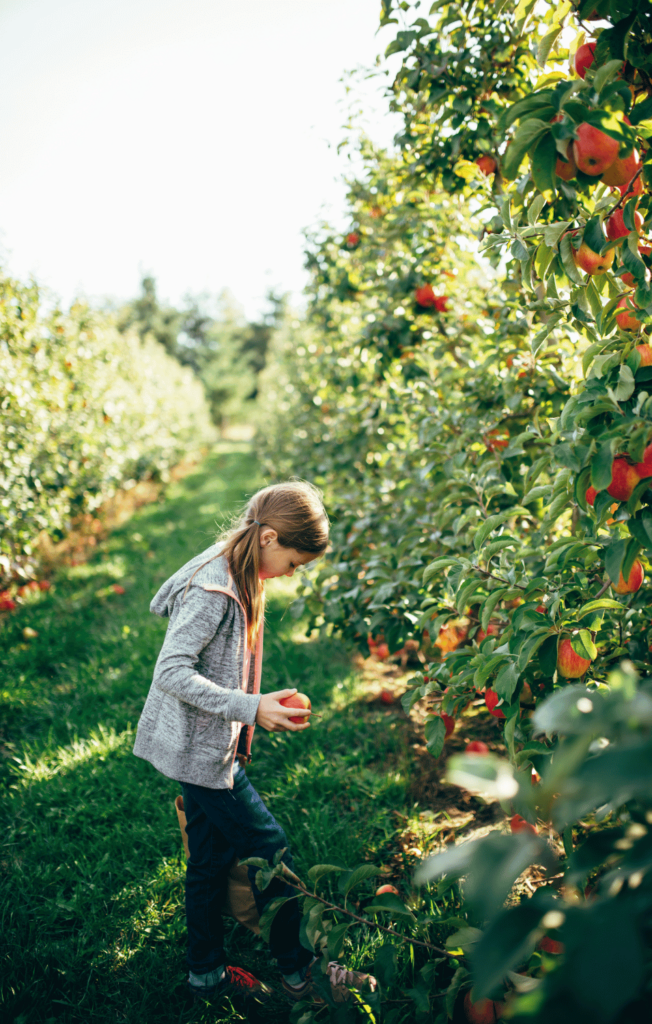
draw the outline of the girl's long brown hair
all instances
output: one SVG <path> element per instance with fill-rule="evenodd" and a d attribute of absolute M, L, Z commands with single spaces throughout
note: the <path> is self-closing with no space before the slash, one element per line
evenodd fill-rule
<path fill-rule="evenodd" d="M 304 553 L 316 555 L 323 554 L 328 544 L 329 524 L 320 493 L 316 487 L 304 481 L 289 481 L 264 487 L 252 497 L 236 523 L 217 539 L 222 544 L 220 555 L 225 554 L 246 613 L 249 646 L 253 647 L 264 613 L 264 583 L 259 579 L 260 563 L 260 530 L 265 527 L 271 527 L 277 532 L 279 545 Z"/>

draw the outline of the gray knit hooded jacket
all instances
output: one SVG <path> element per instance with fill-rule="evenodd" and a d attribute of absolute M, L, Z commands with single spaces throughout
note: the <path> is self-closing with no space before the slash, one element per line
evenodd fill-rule
<path fill-rule="evenodd" d="M 214 789 L 228 789 L 233 787 L 233 765 L 237 752 L 248 758 L 260 696 L 260 674 L 262 659 L 262 626 L 254 653 L 247 650 L 245 613 L 224 556 L 219 556 L 219 547 L 214 545 L 187 563 L 163 584 L 151 602 L 150 612 L 170 619 L 166 634 L 155 668 L 153 679 L 138 725 L 134 753 L 150 762 L 163 774 L 174 779 Z"/>

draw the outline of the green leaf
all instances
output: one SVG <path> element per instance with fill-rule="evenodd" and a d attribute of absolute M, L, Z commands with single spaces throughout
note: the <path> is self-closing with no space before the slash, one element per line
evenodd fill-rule
<path fill-rule="evenodd" d="M 555 24 L 550 31 L 540 38 L 537 48 L 537 61 L 539 65 L 543 67 L 546 63 L 549 54 L 553 45 L 562 31 L 562 24 Z"/>
<path fill-rule="evenodd" d="M 581 629 L 578 634 L 574 635 L 571 640 L 571 645 L 574 652 L 582 658 L 593 661 L 597 656 L 597 649 L 592 639 L 591 634 L 588 629 Z"/>
<path fill-rule="evenodd" d="M 383 893 L 379 895 L 375 895 L 371 905 L 365 907 L 365 914 L 385 912 L 389 913 L 393 916 L 397 916 L 411 919 L 412 921 L 416 921 L 415 915 L 408 909 L 398 896 L 392 893 Z"/>
<path fill-rule="evenodd" d="M 552 677 L 556 669 L 557 661 L 558 636 L 555 634 L 546 639 L 539 649 L 538 656 L 539 663 L 542 673 L 547 677 Z"/>
<path fill-rule="evenodd" d="M 380 983 L 384 988 L 388 988 L 395 978 L 397 971 L 397 948 L 390 942 L 386 942 L 376 950 L 374 965 L 374 974 Z"/>
<path fill-rule="evenodd" d="M 328 933 L 328 955 L 329 959 L 335 960 L 339 958 L 342 952 L 347 931 L 351 926 L 353 922 L 347 922 L 334 926 Z"/>
<path fill-rule="evenodd" d="M 597 70 L 593 82 L 593 87 L 595 91 L 599 93 L 607 83 L 613 80 L 622 67 L 622 60 L 611 60 Z"/>
<path fill-rule="evenodd" d="M 560 243 L 560 253 L 564 269 L 570 281 L 576 284 L 582 284 L 583 282 L 581 275 L 575 265 L 571 252 L 571 239 L 569 235 L 564 235 Z"/>
<path fill-rule="evenodd" d="M 423 578 L 424 583 L 428 582 L 431 578 L 444 569 L 452 565 L 459 564 L 459 559 L 453 557 L 445 556 L 436 559 L 424 569 Z"/>
<path fill-rule="evenodd" d="M 648 508 L 643 508 L 633 517 L 629 519 L 627 525 L 631 535 L 648 551 L 652 551 L 652 510 Z"/>
<path fill-rule="evenodd" d="M 507 149 L 502 162 L 503 176 L 509 179 L 516 177 L 521 163 L 526 153 L 539 137 L 550 130 L 550 124 L 535 118 L 530 118 L 519 126 Z"/>
<path fill-rule="evenodd" d="M 599 598 L 589 602 L 578 611 L 578 617 L 582 618 L 587 615 L 601 609 L 622 610 L 622 606 L 619 602 L 609 598 Z"/>
<path fill-rule="evenodd" d="M 596 491 L 602 491 L 611 485 L 614 444 L 614 439 L 601 444 L 591 461 L 591 483 Z"/>
<path fill-rule="evenodd" d="M 437 715 L 430 715 L 426 721 L 425 730 L 425 734 L 427 749 L 435 758 L 439 757 L 443 749 L 445 738 L 445 724 L 442 718 Z"/>
<path fill-rule="evenodd" d="M 469 976 L 469 971 L 464 967 L 458 967 L 454 975 L 446 992 L 445 1007 L 448 1018 L 453 1019 L 455 1010 L 455 1006 L 459 992 L 461 987 Z"/>
<path fill-rule="evenodd" d="M 518 666 L 514 661 L 502 668 L 495 680 L 493 687 L 498 695 L 508 703 L 511 703 L 511 699 L 519 680 L 519 673 Z"/>
<path fill-rule="evenodd" d="M 498 588 L 490 593 L 482 606 L 481 619 L 481 628 L 486 632 L 490 620 L 496 606 L 502 600 L 504 595 L 508 592 L 510 588 Z"/>
<path fill-rule="evenodd" d="M 362 864 L 340 879 L 339 890 L 342 894 L 346 896 L 358 885 L 362 882 L 379 874 L 379 869 L 372 865 Z"/>
<path fill-rule="evenodd" d="M 630 398 L 633 393 L 635 386 L 634 376 L 630 367 L 625 364 L 621 364 L 619 371 L 619 382 L 613 390 L 614 396 L 618 402 L 625 401 Z"/>
<path fill-rule="evenodd" d="M 617 584 L 619 581 L 622 564 L 625 556 L 627 541 L 622 539 L 612 542 L 606 550 L 604 559 L 606 571 L 613 584 Z"/>
<path fill-rule="evenodd" d="M 260 917 L 259 923 L 261 931 L 261 935 L 265 942 L 269 942 L 271 927 L 276 916 L 283 905 L 289 901 L 292 897 L 280 897 L 272 900 L 268 903 Z"/>
<path fill-rule="evenodd" d="M 343 867 L 330 864 L 318 864 L 312 866 L 308 871 L 308 876 L 316 885 L 320 879 L 328 874 L 335 872 L 341 872 L 347 870 Z"/>
<path fill-rule="evenodd" d="M 544 902 L 539 894 L 537 900 L 527 900 L 502 912 L 489 923 L 471 952 L 474 977 L 474 994 L 477 999 L 485 998 L 501 985 L 507 973 L 527 961 L 534 948 L 538 935 L 537 928 L 545 911 L 557 906 L 551 896 Z"/>
<path fill-rule="evenodd" d="M 480 549 L 491 532 L 509 519 L 520 514 L 530 515 L 527 511 L 520 506 L 515 506 L 499 513 L 489 516 L 476 532 L 474 539 L 474 546 L 476 551 Z"/>
<path fill-rule="evenodd" d="M 531 156 L 531 170 L 533 179 L 538 189 L 543 192 L 552 191 L 556 184 L 556 175 L 555 170 L 557 158 L 557 151 L 554 138 L 550 131 L 540 138 Z"/>

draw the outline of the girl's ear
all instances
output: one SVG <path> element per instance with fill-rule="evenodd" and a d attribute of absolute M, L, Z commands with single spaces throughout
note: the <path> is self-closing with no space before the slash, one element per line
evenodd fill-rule
<path fill-rule="evenodd" d="M 278 537 L 278 532 L 271 527 L 265 527 L 261 529 L 259 536 L 259 542 L 261 547 L 267 546 L 271 542 L 276 541 Z"/>

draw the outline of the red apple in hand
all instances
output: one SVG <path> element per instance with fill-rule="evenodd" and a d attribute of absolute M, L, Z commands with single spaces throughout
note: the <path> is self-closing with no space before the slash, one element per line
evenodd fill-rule
<path fill-rule="evenodd" d="M 565 678 L 570 679 L 581 678 L 591 665 L 591 660 L 581 657 L 573 650 L 570 638 L 566 637 L 560 643 L 558 648 L 557 667 L 559 674 Z"/>
<path fill-rule="evenodd" d="M 634 562 L 627 580 L 625 580 L 621 570 L 619 577 L 619 582 L 613 588 L 615 592 L 622 595 L 632 593 L 638 590 L 642 585 L 644 578 L 644 570 L 641 563 L 637 558 Z"/>
<path fill-rule="evenodd" d="M 304 694 L 298 692 L 290 696 L 281 699 L 279 702 L 282 706 L 288 708 L 306 709 L 311 710 L 311 700 Z M 296 724 L 304 724 L 309 721 L 310 715 L 306 716 L 298 716 L 290 717 L 289 722 Z"/>

